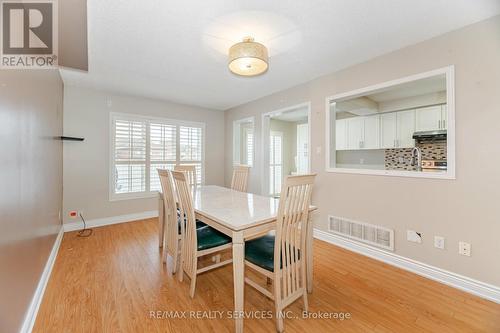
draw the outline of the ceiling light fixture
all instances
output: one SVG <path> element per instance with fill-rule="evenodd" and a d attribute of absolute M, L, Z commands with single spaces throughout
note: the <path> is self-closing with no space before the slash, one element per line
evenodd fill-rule
<path fill-rule="evenodd" d="M 262 74 L 268 70 L 268 53 L 267 48 L 263 45 L 254 41 L 254 38 L 250 37 L 245 37 L 242 42 L 233 45 L 229 50 L 229 62 L 228 67 L 232 73 L 242 76 L 254 76 Z"/>

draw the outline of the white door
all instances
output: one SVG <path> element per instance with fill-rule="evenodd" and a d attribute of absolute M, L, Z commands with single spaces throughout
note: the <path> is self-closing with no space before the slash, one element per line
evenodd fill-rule
<path fill-rule="evenodd" d="M 354 117 L 347 119 L 347 131 L 348 135 L 347 136 L 348 140 L 347 149 L 360 149 L 362 145 L 363 137 L 363 133 L 364 121 L 363 117 Z"/>
<path fill-rule="evenodd" d="M 441 126 L 441 106 L 432 106 L 428 107 L 416 109 L 416 131 L 424 131 L 439 130 Z"/>
<path fill-rule="evenodd" d="M 380 115 L 381 148 L 393 148 L 397 147 L 396 143 L 397 137 L 397 123 L 396 119 L 397 117 L 395 112 L 390 113 L 384 113 Z"/>
<path fill-rule="evenodd" d="M 282 168 L 283 170 L 282 160 L 283 162 L 283 151 L 282 147 L 283 143 L 283 134 L 280 132 L 271 132 L 270 137 L 270 153 L 269 160 L 270 166 L 269 181 L 269 195 L 276 195 L 280 194 L 283 175 Z"/>
<path fill-rule="evenodd" d="M 397 148 L 411 148 L 415 146 L 415 141 L 414 143 L 413 135 L 415 131 L 415 110 L 410 110 L 406 111 L 397 112 L 397 129 L 398 133 L 397 138 Z"/>
<path fill-rule="evenodd" d="M 336 120 L 336 150 L 343 150 L 347 149 L 348 145 L 347 144 L 347 123 L 346 119 L 338 119 L 340 120 Z"/>
<path fill-rule="evenodd" d="M 380 145 L 379 144 L 380 137 L 379 132 L 379 115 L 370 116 L 364 117 L 362 147 L 360 148 L 367 149 L 378 149 Z"/>
<path fill-rule="evenodd" d="M 307 123 L 305 124 L 297 124 L 297 163 L 296 167 L 297 171 L 297 174 L 307 174 L 309 171 L 309 127 Z"/>

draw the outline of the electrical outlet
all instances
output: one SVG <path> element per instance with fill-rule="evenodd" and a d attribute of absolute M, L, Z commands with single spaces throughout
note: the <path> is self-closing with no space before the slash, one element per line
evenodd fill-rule
<path fill-rule="evenodd" d="M 80 214 L 84 215 L 83 214 L 83 211 L 70 211 L 69 214 L 68 214 L 71 219 L 78 219 L 80 218 Z"/>
<path fill-rule="evenodd" d="M 466 242 L 460 241 L 459 244 L 459 254 L 465 256 L 471 256 L 471 244 Z"/>
<path fill-rule="evenodd" d="M 407 240 L 411 242 L 420 243 L 422 243 L 422 234 L 413 230 L 407 230 Z"/>
<path fill-rule="evenodd" d="M 434 247 L 441 249 L 444 249 L 445 247 L 445 238 L 441 236 L 435 236 L 434 239 Z"/>

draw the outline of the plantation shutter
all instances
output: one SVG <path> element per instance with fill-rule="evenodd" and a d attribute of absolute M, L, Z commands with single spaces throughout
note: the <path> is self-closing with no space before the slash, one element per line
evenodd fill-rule
<path fill-rule="evenodd" d="M 113 123 L 114 129 L 114 168 L 114 192 L 118 194 L 123 193 L 143 192 L 146 191 L 146 165 L 147 125 L 144 121 L 121 119 L 115 119 Z"/>
<path fill-rule="evenodd" d="M 161 187 L 157 169 L 166 169 L 173 170 L 176 162 L 177 150 L 176 146 L 177 130 L 177 126 L 172 124 L 157 123 L 151 122 L 150 125 L 150 191 L 160 191 Z"/>
<path fill-rule="evenodd" d="M 179 126 L 179 138 L 180 160 L 180 164 L 195 165 L 196 169 L 197 179 L 197 183 L 201 184 L 203 179 L 202 174 L 203 146 L 203 131 L 201 127 Z"/>

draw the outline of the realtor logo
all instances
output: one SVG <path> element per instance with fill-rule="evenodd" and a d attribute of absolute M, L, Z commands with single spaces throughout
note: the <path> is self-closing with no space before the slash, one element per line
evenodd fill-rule
<path fill-rule="evenodd" d="M 3 0 L 1 3 L 1 36 L 2 40 L 1 61 L 0 66 L 5 69 L 12 68 L 49 68 L 57 66 L 57 2 L 51 0 L 39 1 L 35 0 L 27 1 L 21 1 Z"/>

